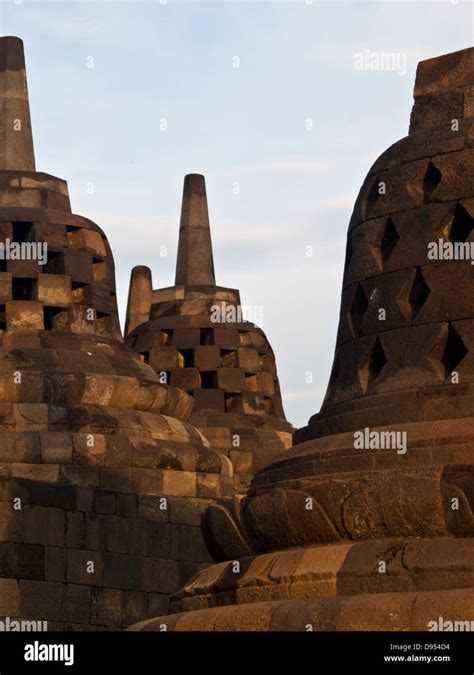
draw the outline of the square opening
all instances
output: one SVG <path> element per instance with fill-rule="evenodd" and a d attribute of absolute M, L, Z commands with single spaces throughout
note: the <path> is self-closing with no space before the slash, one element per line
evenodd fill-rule
<path fill-rule="evenodd" d="M 53 322 L 54 317 L 61 313 L 65 311 L 64 308 L 52 307 L 43 307 L 44 319 L 44 330 L 54 330 L 55 328 Z"/>
<path fill-rule="evenodd" d="M 209 329 L 205 328 L 206 329 L 201 329 L 200 342 L 201 345 L 213 345 L 214 343 L 213 329 Z"/>
<path fill-rule="evenodd" d="M 213 389 L 218 388 L 217 379 L 217 373 L 213 372 L 201 372 L 201 388 L 206 389 L 211 388 Z"/>
<path fill-rule="evenodd" d="M 48 250 L 47 262 L 45 266 L 43 271 L 46 273 L 52 274 L 56 273 L 60 274 L 64 274 L 64 254 L 61 252 L 56 252 Z"/>
<path fill-rule="evenodd" d="M 20 242 L 34 241 L 33 222 L 25 221 L 12 221 L 13 233 L 13 241 L 22 243 Z"/>
<path fill-rule="evenodd" d="M 12 282 L 12 300 L 33 300 L 34 279 L 28 278 L 13 277 Z"/>
<path fill-rule="evenodd" d="M 179 350 L 179 351 L 184 358 L 184 367 L 194 367 L 194 350 L 192 349 L 188 350 L 184 349 L 186 350 Z"/>

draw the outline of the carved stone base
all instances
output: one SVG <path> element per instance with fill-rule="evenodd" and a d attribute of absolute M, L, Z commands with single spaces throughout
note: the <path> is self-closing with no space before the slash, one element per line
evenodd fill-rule
<path fill-rule="evenodd" d="M 260 555 L 217 564 L 204 570 L 172 598 L 170 609 L 171 615 L 142 622 L 133 626 L 132 630 L 197 630 L 280 630 L 284 631 L 385 630 L 401 631 L 433 629 L 430 622 L 457 621 L 474 621 L 474 538 L 439 538 L 435 539 L 391 539 L 313 546 Z"/>

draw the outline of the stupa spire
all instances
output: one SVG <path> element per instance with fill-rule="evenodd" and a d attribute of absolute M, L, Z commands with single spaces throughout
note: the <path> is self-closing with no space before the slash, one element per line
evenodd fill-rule
<path fill-rule="evenodd" d="M 215 278 L 212 247 L 205 182 L 204 176 L 197 174 L 190 174 L 185 176 L 183 194 L 175 281 L 175 285 L 200 286 L 215 286 Z"/>
<path fill-rule="evenodd" d="M 35 162 L 28 95 L 23 43 L 19 37 L 6 36 L 0 38 L 0 170 L 25 171 L 35 171 Z"/>

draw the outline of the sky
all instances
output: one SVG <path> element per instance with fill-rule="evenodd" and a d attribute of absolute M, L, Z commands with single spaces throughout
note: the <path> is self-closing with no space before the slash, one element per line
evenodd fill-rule
<path fill-rule="evenodd" d="M 0 26 L 2 35 L 17 35 L 24 40 L 37 169 L 68 180 L 73 212 L 89 217 L 105 230 L 114 252 L 122 326 L 132 266 L 143 264 L 152 268 L 154 289 L 173 285 L 183 179 L 186 173 L 203 173 L 206 178 L 217 284 L 240 289 L 242 304 L 263 311 L 263 328 L 275 352 L 287 419 L 299 428 L 320 408 L 331 368 L 337 329 L 347 227 L 355 198 L 372 163 L 387 147 L 407 134 L 417 61 L 474 45 L 473 3 L 469 0 L 399 1 L 319 0 L 214 2 L 167 0 L 78 1 L 0 0 Z M 394 53 L 400 61 L 393 70 L 356 69 L 357 54 Z"/>

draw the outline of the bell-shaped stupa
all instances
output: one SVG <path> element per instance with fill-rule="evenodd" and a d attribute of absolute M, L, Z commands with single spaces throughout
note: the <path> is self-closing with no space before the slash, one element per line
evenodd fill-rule
<path fill-rule="evenodd" d="M 359 194 L 349 226 L 340 319 L 333 370 L 323 407 L 297 435 L 297 444 L 255 475 L 238 518 L 220 504 L 209 507 L 206 519 L 206 536 L 220 563 L 206 570 L 175 596 L 171 607 L 175 614 L 166 618 L 169 628 L 219 630 L 429 630 L 431 620 L 472 620 L 474 591 L 474 48 L 423 61 L 418 65 L 409 135 L 390 147 L 373 165 Z M 153 620 L 141 628 L 155 629 Z"/>
<path fill-rule="evenodd" d="M 187 422 L 192 410 L 193 399 L 180 389 L 162 385 L 154 370 L 123 343 L 118 322 L 113 258 L 104 232 L 91 221 L 71 212 L 66 181 L 35 170 L 35 166 L 22 41 L 16 37 L 4 37 L 0 39 L 0 449 L 1 522 L 0 616 L 49 622 L 49 628 L 118 628 L 167 610 L 168 596 L 210 560 L 199 528 L 202 509 L 232 486 L 230 461 L 210 449 L 201 434 Z"/>
<path fill-rule="evenodd" d="M 195 400 L 194 411 L 189 421 L 200 430 L 212 446 L 229 457 L 235 469 L 236 487 L 249 482 L 250 478 L 279 452 L 292 445 L 292 427 L 285 419 L 273 351 L 261 328 L 244 318 L 239 291 L 216 285 L 205 181 L 203 175 L 191 174 L 185 177 L 183 193 L 175 283 L 174 287 L 152 290 L 151 271 L 146 267 L 137 267 L 132 270 L 126 326 L 127 341 L 157 372 L 161 379 L 188 392 Z"/>

